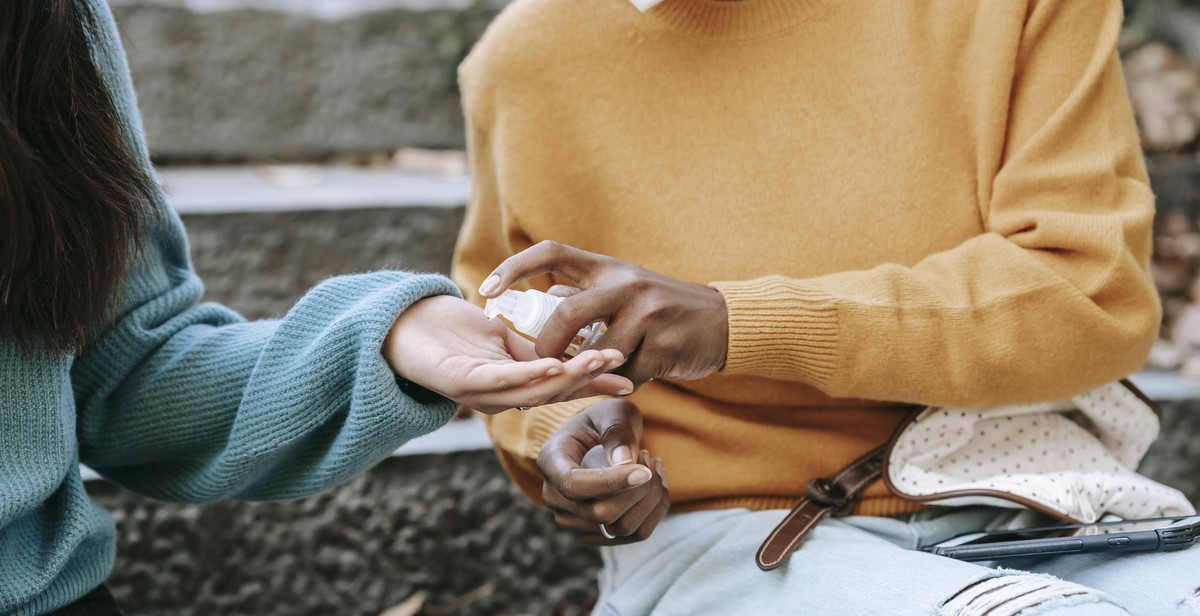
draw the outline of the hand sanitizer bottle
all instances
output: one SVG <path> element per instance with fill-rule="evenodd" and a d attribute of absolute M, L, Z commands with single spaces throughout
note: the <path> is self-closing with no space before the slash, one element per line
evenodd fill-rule
<path fill-rule="evenodd" d="M 532 289 L 524 291 L 506 290 L 500 296 L 487 300 L 484 311 L 489 319 L 502 316 L 511 323 L 517 331 L 534 338 L 538 336 L 551 315 L 563 298 Z M 565 351 L 566 355 L 573 356 L 595 344 L 607 329 L 603 322 L 595 322 L 579 330 Z"/>

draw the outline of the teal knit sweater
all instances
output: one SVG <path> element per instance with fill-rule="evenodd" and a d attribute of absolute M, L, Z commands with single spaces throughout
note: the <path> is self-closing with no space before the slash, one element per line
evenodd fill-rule
<path fill-rule="evenodd" d="M 401 393 L 379 349 L 390 326 L 406 307 L 425 296 L 458 293 L 450 281 L 440 276 L 385 272 L 329 279 L 311 291 L 281 320 L 248 322 L 224 306 L 197 303 L 203 287 L 191 268 L 182 225 L 164 205 L 163 223 L 157 227 L 140 261 L 131 270 L 116 324 L 81 358 L 38 352 L 29 358 L 0 340 L 0 614 L 44 614 L 71 602 L 102 583 L 113 565 L 116 532 L 110 517 L 89 501 L 77 467 L 82 462 L 124 487 L 168 501 L 199 502 L 228 498 L 283 500 L 328 488 L 367 468 L 406 440 L 443 426 L 454 414 L 453 402 L 422 405 Z M 149 165 L 128 71 L 106 0 L 89 0 L 101 27 L 92 40 L 94 52 L 144 164 Z"/>

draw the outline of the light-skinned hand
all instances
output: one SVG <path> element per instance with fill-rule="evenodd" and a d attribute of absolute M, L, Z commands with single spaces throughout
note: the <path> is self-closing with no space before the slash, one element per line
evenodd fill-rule
<path fill-rule="evenodd" d="M 435 296 L 416 302 L 397 319 L 385 340 L 382 351 L 389 365 L 397 375 L 466 406 L 488 414 L 518 407 L 530 407 L 581 397 L 625 394 L 632 390 L 632 383 L 624 377 L 604 373 L 623 362 L 623 356 L 617 349 L 589 350 L 565 362 L 555 358 L 538 358 L 532 343 L 504 326 L 500 321 L 487 319 L 481 309 L 464 300 L 449 296 Z"/>

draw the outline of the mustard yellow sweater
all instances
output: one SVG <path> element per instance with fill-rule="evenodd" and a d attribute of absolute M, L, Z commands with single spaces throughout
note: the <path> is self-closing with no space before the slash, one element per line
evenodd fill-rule
<path fill-rule="evenodd" d="M 811 477 L 827 475 L 887 438 L 910 404 L 978 406 L 1060 399 L 1137 370 L 1156 334 L 1160 308 L 1147 272 L 1153 206 L 1115 46 L 1122 19 L 1120 2 L 908 0 L 670 0 L 642 15 L 625 0 L 518 0 L 497 19 L 460 69 L 475 186 L 454 263 L 455 280 L 469 295 L 503 258 L 546 238 L 612 256 L 679 279 L 711 285 L 723 293 L 729 308 L 728 360 L 723 371 L 702 381 L 652 381 L 632 397 L 646 415 L 645 445 L 667 465 L 675 508 L 791 507 Z M 587 401 L 500 415 L 489 425 L 502 460 L 518 484 L 535 500 L 541 487 L 534 460 L 544 439 Z M 876 484 L 858 507 L 860 513 L 889 514 L 910 509 Z"/>

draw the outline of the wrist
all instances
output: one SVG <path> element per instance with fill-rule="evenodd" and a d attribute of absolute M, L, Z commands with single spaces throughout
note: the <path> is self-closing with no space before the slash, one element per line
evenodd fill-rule
<path fill-rule="evenodd" d="M 710 316 L 706 324 L 706 331 L 710 333 L 708 348 L 709 350 L 707 366 L 713 373 L 722 371 L 726 364 L 729 346 L 729 314 L 725 296 L 719 289 L 712 287 L 705 287 L 711 294 L 712 305 L 708 312 Z"/>
<path fill-rule="evenodd" d="M 405 374 L 411 374 L 413 369 L 412 354 L 426 342 L 420 338 L 422 313 L 431 298 L 424 298 L 415 302 L 397 317 L 384 340 L 382 351 L 385 360 L 393 373 L 396 384 L 403 393 L 418 403 L 425 404 L 436 402 L 444 397 L 425 386 L 408 378 Z"/>

